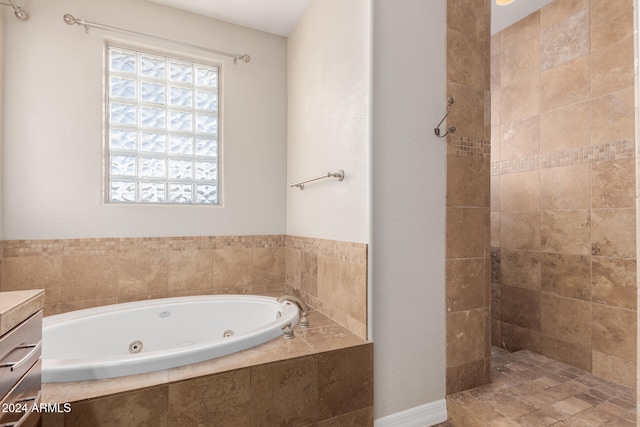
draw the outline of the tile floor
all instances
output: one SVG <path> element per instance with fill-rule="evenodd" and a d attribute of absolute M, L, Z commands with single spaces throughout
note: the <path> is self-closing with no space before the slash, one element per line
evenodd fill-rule
<path fill-rule="evenodd" d="M 447 427 L 506 426 L 510 427 L 521 426 L 531 427 L 546 426 L 577 426 L 581 427 L 602 426 L 636 426 L 636 394 L 635 390 L 610 382 L 584 371 L 525 350 L 513 353 L 494 347 L 492 351 L 492 383 L 452 395 L 447 398 L 449 421 L 438 426 Z"/>

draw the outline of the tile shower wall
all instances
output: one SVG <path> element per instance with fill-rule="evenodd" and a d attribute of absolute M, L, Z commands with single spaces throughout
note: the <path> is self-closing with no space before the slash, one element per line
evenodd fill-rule
<path fill-rule="evenodd" d="M 3 241 L 0 262 L 0 290 L 46 289 L 46 315 L 103 305 L 145 299 L 205 294 L 262 294 L 288 291 L 302 298 L 313 307 L 347 328 L 362 338 L 366 338 L 367 324 L 367 244 L 279 235 L 258 235 L 254 236 L 222 236 L 206 237 L 91 239 Z"/>
<path fill-rule="evenodd" d="M 637 314 L 635 172 L 634 39 L 633 0 L 557 0 L 491 38 L 492 134 L 491 201 L 492 291 L 492 344 L 511 350 L 528 349 L 630 387 L 635 387 Z"/>
<path fill-rule="evenodd" d="M 448 0 L 447 5 L 447 96 L 455 98 L 446 126 L 456 126 L 456 131 L 447 137 L 446 250 L 446 284 L 445 288 L 447 317 L 446 370 L 446 393 L 450 394 L 488 383 L 490 379 L 490 308 L 489 277 L 490 265 L 489 230 L 490 200 L 490 68 L 490 0 Z"/>

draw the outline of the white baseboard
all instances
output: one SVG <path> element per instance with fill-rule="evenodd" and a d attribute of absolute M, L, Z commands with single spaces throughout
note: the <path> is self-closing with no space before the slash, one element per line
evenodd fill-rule
<path fill-rule="evenodd" d="M 445 422 L 447 418 L 446 399 L 441 400 L 429 403 L 399 412 L 374 420 L 374 427 L 425 427 L 432 426 L 439 423 Z"/>

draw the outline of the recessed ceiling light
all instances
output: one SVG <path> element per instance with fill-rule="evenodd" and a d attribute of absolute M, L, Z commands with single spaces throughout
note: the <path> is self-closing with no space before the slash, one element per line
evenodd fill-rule
<path fill-rule="evenodd" d="M 515 0 L 496 0 L 496 4 L 500 6 L 508 5 L 509 4 L 513 2 Z"/>

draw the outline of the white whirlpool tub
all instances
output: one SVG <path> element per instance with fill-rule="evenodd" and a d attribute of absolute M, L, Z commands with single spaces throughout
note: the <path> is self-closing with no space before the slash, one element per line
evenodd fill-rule
<path fill-rule="evenodd" d="M 283 335 L 282 326 L 289 322 L 294 326 L 298 320 L 298 308 L 295 304 L 277 302 L 276 298 L 246 295 L 211 295 L 160 299 L 118 304 L 87 309 L 46 317 L 43 322 L 42 381 L 46 383 L 90 380 L 116 377 L 167 369 L 216 358 L 249 348 Z"/>

